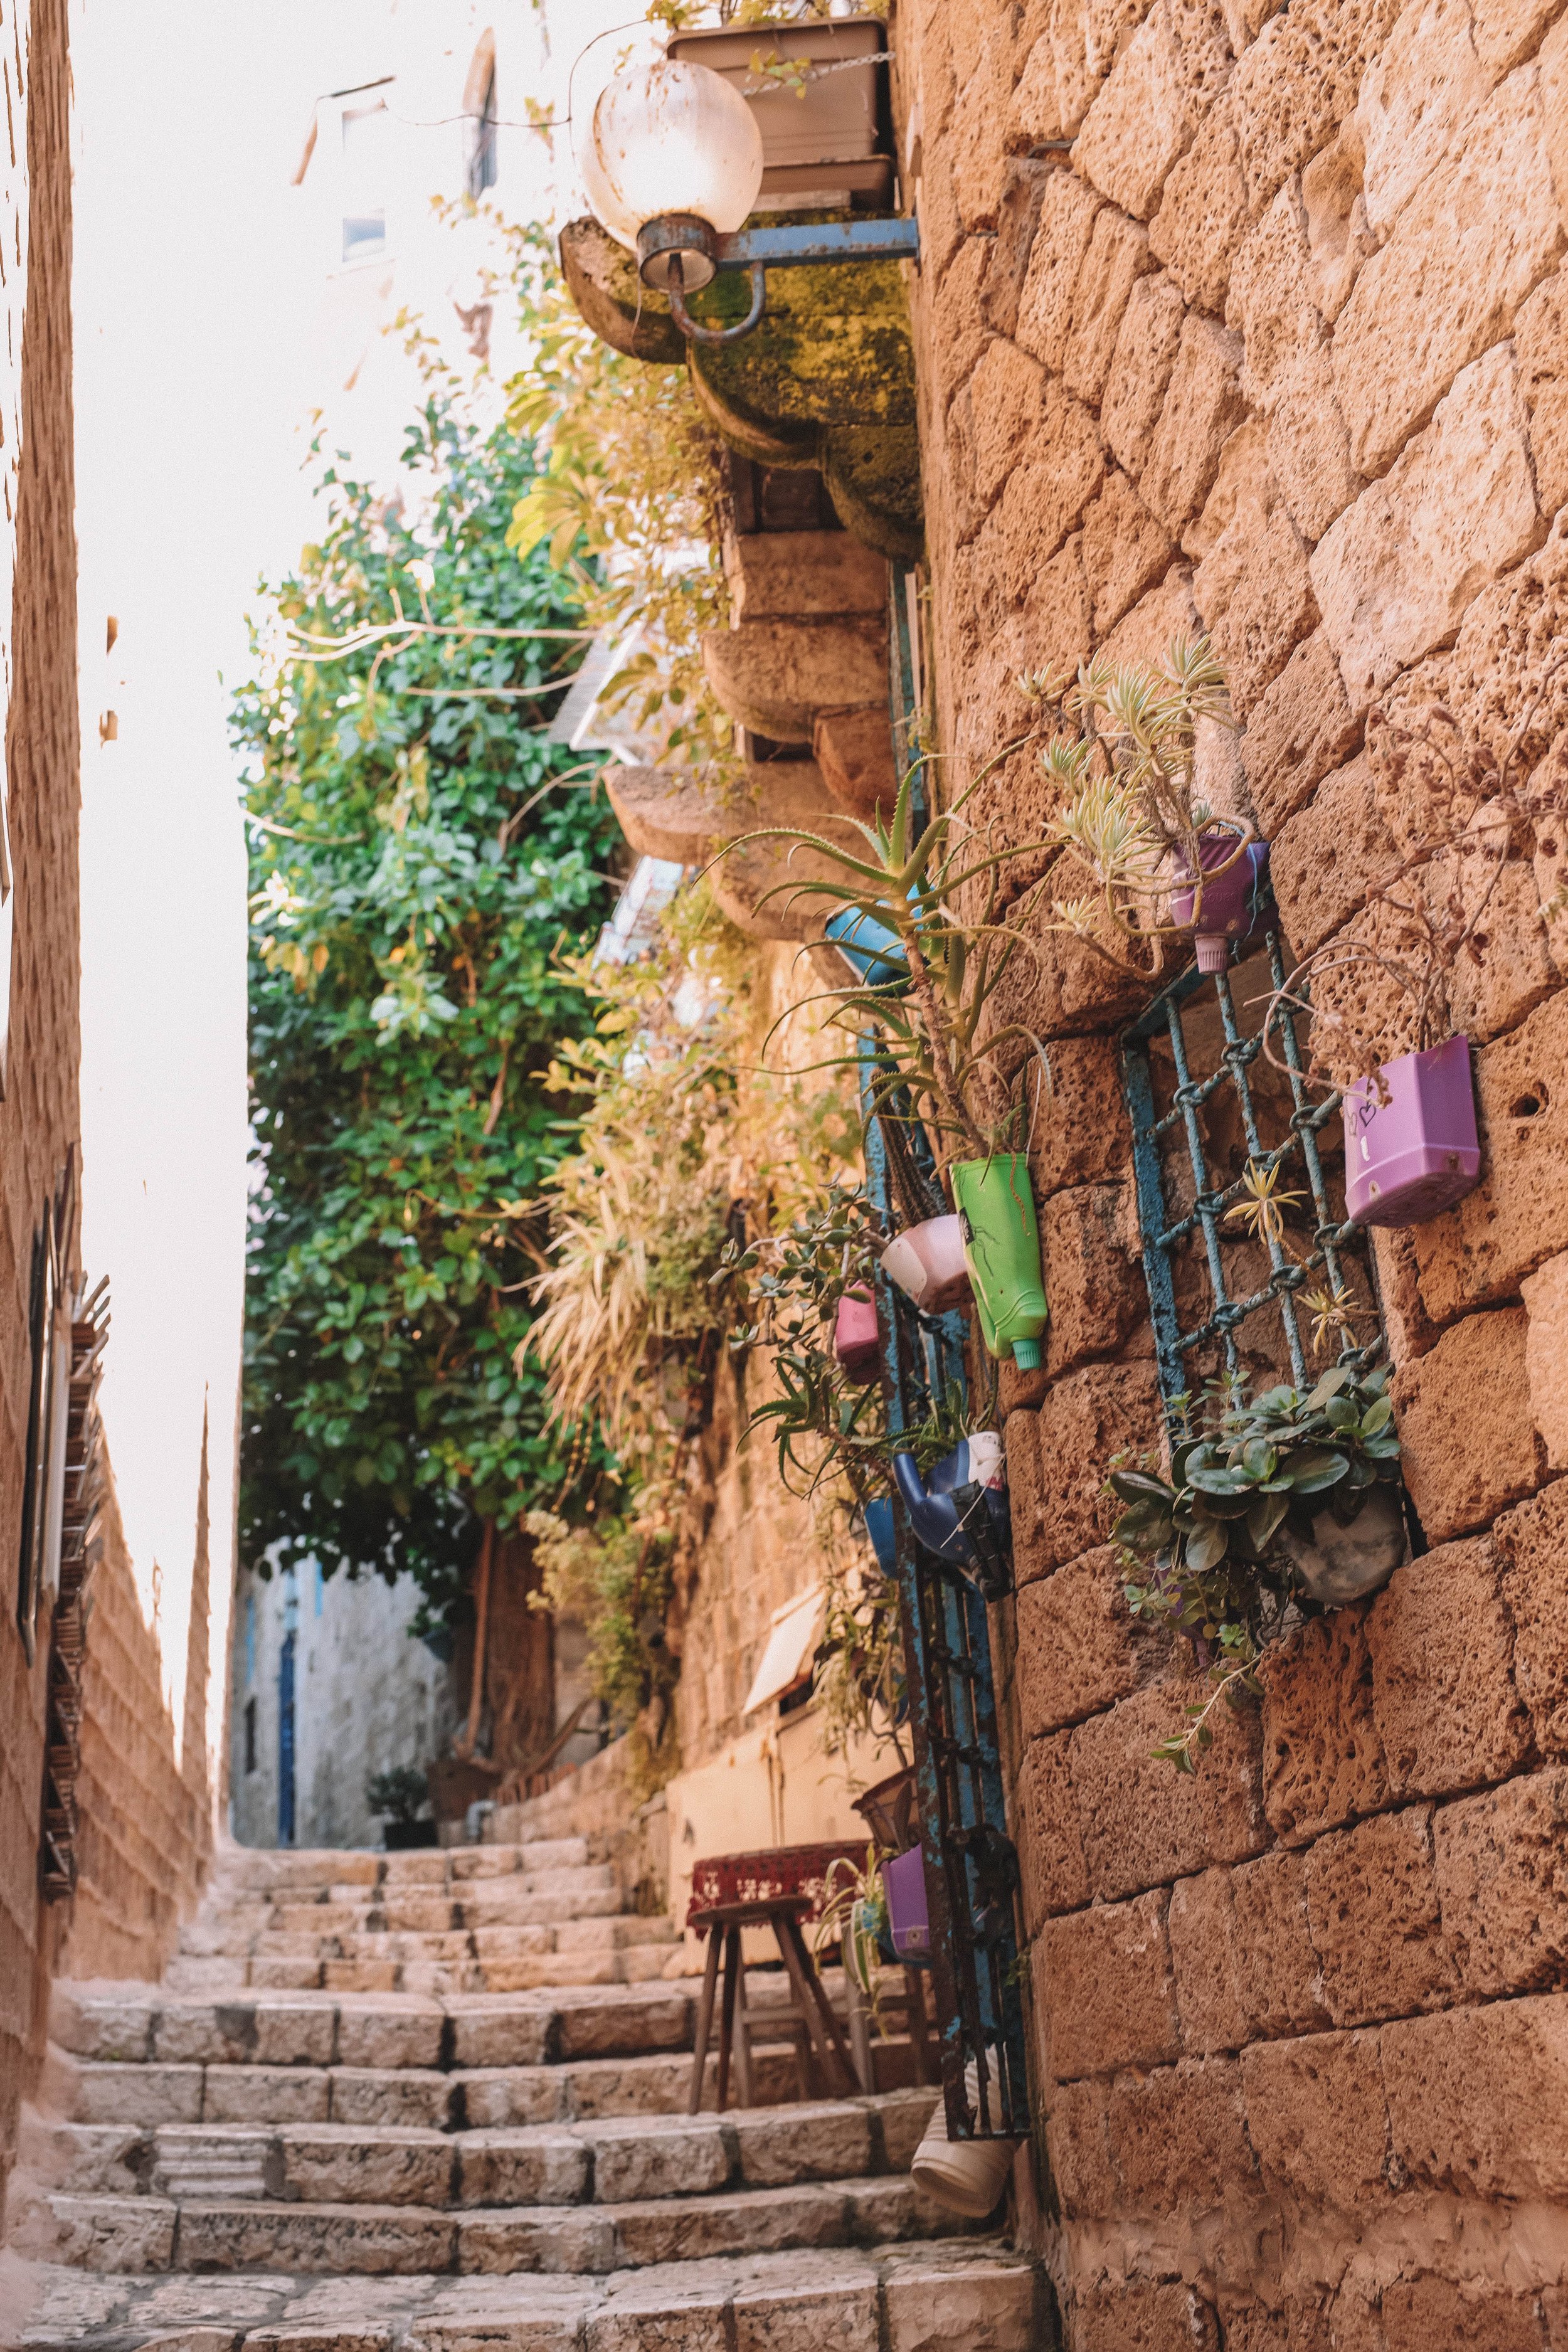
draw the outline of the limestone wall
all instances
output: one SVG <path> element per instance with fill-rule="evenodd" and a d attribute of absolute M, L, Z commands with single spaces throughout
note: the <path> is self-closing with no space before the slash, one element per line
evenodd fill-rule
<path fill-rule="evenodd" d="M 1188 1780 L 1151 1756 L 1189 1696 L 1169 1647 L 1129 1627 L 1098 1490 L 1108 1454 L 1159 1426 L 1112 1039 L 1133 1003 L 1079 950 L 1047 940 L 1022 1011 L 1053 1044 L 1058 1103 L 1033 1153 L 1056 1323 L 1045 1372 L 1012 1379 L 1007 1432 L 1020 1591 L 993 1620 L 1007 1683 L 1052 2256 L 1070 2347 L 1381 2352 L 1568 2343 L 1568 1911 L 1561 1862 L 1568 1788 L 1568 1001 L 1526 877 L 1502 946 L 1449 1008 L 1477 1045 L 1486 1181 L 1459 1209 L 1379 1248 L 1408 1480 L 1431 1548 L 1373 1601 L 1310 1627 Z M 1483 720 L 1517 708 L 1568 615 L 1568 22 L 1556 0 L 900 0 L 893 24 L 900 140 L 921 220 L 924 262 L 913 287 L 939 728 L 962 775 L 1018 730 L 1016 672 L 1109 647 L 1153 655 L 1183 626 L 1212 632 L 1247 729 L 1217 793 L 1272 836 L 1282 922 L 1299 954 L 1340 932 L 1413 814 L 1381 795 L 1361 751 L 1368 704 L 1408 678 Z M 1039 780 L 1020 763 L 997 799 L 1020 830 L 1040 819 Z M 1568 721 L 1561 688 L 1542 713 L 1540 751 Z"/>

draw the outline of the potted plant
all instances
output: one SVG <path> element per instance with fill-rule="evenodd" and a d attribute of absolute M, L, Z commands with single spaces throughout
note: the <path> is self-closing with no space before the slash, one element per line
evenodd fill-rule
<path fill-rule="evenodd" d="M 439 1843 L 437 1822 L 416 1818 L 427 1801 L 426 1773 L 412 1766 L 399 1766 L 372 1776 L 366 1782 L 366 1803 L 373 1813 L 384 1816 L 384 1844 L 388 1852 L 434 1847 Z"/>
<path fill-rule="evenodd" d="M 880 1370 L 880 1346 L 875 1297 L 868 1286 L 841 1294 L 835 1314 L 833 1348 L 837 1362 L 850 1380 L 862 1382 L 877 1380 Z"/>
<path fill-rule="evenodd" d="M 1342 1361 L 1305 1393 L 1281 1384 L 1247 1400 L 1234 1380 L 1210 1385 L 1194 1421 L 1184 1399 L 1174 1405 L 1168 1475 L 1151 1465 L 1111 1466 L 1109 1487 L 1124 1507 L 1114 1531 L 1128 1572 L 1127 1597 L 1133 1614 L 1185 1634 L 1216 1685 L 1213 1696 L 1192 1712 L 1192 1727 L 1160 1750 L 1189 1772 L 1212 1738 L 1208 1718 L 1219 1698 L 1256 1689 L 1255 1669 L 1261 1654 L 1301 1615 L 1363 1597 L 1386 1582 L 1407 1549 L 1399 1486 L 1399 1454 L 1384 1368 L 1366 1372 Z"/>
<path fill-rule="evenodd" d="M 1190 887 L 1174 889 L 1169 902 L 1173 926 L 1193 932 L 1196 966 L 1201 972 L 1211 973 L 1225 971 L 1233 941 L 1243 944 L 1266 925 L 1273 905 L 1268 882 L 1268 844 L 1247 839 L 1238 857 L 1234 829 L 1213 824 L 1199 834 L 1198 845 L 1205 879 L 1199 890 Z M 1173 871 L 1184 880 L 1191 880 L 1184 856 L 1178 852 Z"/>
<path fill-rule="evenodd" d="M 963 1570 L 989 1600 L 1002 1598 L 1012 1587 L 1010 1565 L 1011 1530 L 1003 1443 L 994 1430 L 973 1433 L 923 1475 L 915 1453 L 897 1450 L 891 1458 L 895 1481 L 918 1539 L 929 1549 Z"/>

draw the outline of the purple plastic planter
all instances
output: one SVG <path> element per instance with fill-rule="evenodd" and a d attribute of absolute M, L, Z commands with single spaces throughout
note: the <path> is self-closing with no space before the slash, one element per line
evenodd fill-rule
<path fill-rule="evenodd" d="M 1200 835 L 1200 852 L 1205 873 L 1234 857 L 1235 862 L 1212 883 L 1205 883 L 1195 939 L 1196 962 L 1201 972 L 1224 971 L 1230 940 L 1250 938 L 1269 901 L 1268 843 L 1249 842 L 1244 855 L 1237 856 L 1237 835 L 1215 830 Z M 1192 924 L 1194 893 L 1187 889 L 1173 892 L 1170 904 L 1171 921 L 1180 929 Z"/>
<path fill-rule="evenodd" d="M 867 1382 L 877 1379 L 880 1366 L 879 1330 L 875 1302 L 870 1293 L 864 1289 L 845 1293 L 838 1302 L 835 1325 L 834 1348 L 837 1361 L 851 1380 Z"/>
<path fill-rule="evenodd" d="M 1347 1091 L 1343 1103 L 1347 1211 L 1353 1222 L 1376 1226 L 1404 1227 L 1434 1218 L 1473 1190 L 1479 1179 L 1480 1161 L 1468 1037 L 1458 1035 L 1427 1051 L 1402 1055 L 1381 1067 L 1391 1100 L 1382 1105 L 1369 1080 L 1360 1080 Z"/>
<path fill-rule="evenodd" d="M 908 1963 L 925 1961 L 930 1952 L 929 1917 L 922 1848 L 919 1844 L 882 1865 L 881 1876 L 888 1912 L 890 1940 L 900 1960 Z"/>

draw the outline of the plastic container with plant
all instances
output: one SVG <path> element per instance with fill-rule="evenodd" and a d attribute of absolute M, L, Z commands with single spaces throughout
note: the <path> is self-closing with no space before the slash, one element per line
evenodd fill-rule
<path fill-rule="evenodd" d="M 417 1818 L 429 1799 L 427 1779 L 424 1769 L 404 1764 L 370 1776 L 365 1788 L 366 1802 L 371 1813 L 384 1817 L 384 1843 L 388 1852 L 435 1846 L 437 1842 L 437 1823 Z"/>

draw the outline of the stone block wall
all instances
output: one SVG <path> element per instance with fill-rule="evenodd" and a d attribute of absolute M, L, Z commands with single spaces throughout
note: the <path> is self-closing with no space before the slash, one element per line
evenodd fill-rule
<path fill-rule="evenodd" d="M 1540 924 L 1557 856 L 1500 908 L 1494 953 L 1451 991 L 1450 1013 L 1476 1045 L 1485 1181 L 1450 1214 L 1377 1244 L 1408 1483 L 1431 1548 L 1373 1601 L 1316 1622 L 1268 1665 L 1263 1701 L 1229 1717 L 1191 1780 L 1152 1755 L 1194 1695 L 1173 1644 L 1128 1621 L 1100 1487 L 1108 1454 L 1154 1442 L 1160 1420 L 1112 1039 L 1137 999 L 1077 946 L 1046 936 L 1006 1009 L 1049 1040 L 1058 1097 L 1032 1147 L 1054 1322 L 1043 1371 L 1004 1379 L 1019 1591 L 995 1612 L 1023 1871 L 1047 2250 L 1073 2352 L 1226 2346 L 1258 2352 L 1568 2347 L 1568 1095 L 1564 936 Z M 900 148 L 923 232 L 914 305 L 939 740 L 962 779 L 1024 727 L 1017 673 L 1088 656 L 1153 656 L 1179 629 L 1213 635 L 1245 732 L 1215 751 L 1211 796 L 1269 835 L 1284 929 L 1299 955 L 1355 924 L 1368 885 L 1419 833 L 1420 811 L 1392 802 L 1362 751 L 1373 700 L 1441 697 L 1484 730 L 1506 726 L 1540 688 L 1568 619 L 1568 17 L 1553 0 L 900 0 L 892 25 Z M 992 793 L 1018 838 L 1042 822 L 1041 780 L 1015 758 Z M 1568 727 L 1568 672 L 1543 693 L 1531 756 L 1545 758 Z"/>

